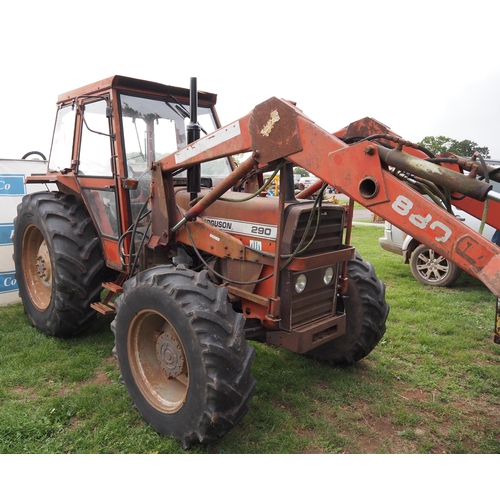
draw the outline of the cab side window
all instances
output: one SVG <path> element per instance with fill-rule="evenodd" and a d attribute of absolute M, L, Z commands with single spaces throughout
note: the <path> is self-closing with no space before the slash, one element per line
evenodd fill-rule
<path fill-rule="evenodd" d="M 111 143 L 108 116 L 106 114 L 107 104 L 105 100 L 99 100 L 83 105 L 83 113 L 84 121 L 82 128 L 78 174 L 86 176 L 107 177 L 112 177 L 111 160 Z"/>
<path fill-rule="evenodd" d="M 75 110 L 73 106 L 69 105 L 58 109 L 52 144 L 49 162 L 49 171 L 62 171 L 66 169 L 71 169 L 72 162 L 73 140 L 75 124 Z"/>

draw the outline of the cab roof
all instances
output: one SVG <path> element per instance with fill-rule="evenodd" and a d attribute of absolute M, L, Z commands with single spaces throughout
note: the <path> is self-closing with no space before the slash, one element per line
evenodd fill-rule
<path fill-rule="evenodd" d="M 79 96 L 97 94 L 112 88 L 122 91 L 148 94 L 159 97 L 166 97 L 173 95 L 179 99 L 189 99 L 189 89 L 152 82 L 119 75 L 116 75 L 59 95 L 56 103 L 60 104 L 71 101 Z M 198 99 L 206 104 L 215 105 L 217 99 L 217 95 L 208 92 L 198 91 Z"/>

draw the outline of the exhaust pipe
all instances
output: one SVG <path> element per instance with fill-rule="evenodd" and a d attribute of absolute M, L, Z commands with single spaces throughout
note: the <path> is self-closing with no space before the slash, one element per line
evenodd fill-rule
<path fill-rule="evenodd" d="M 201 134 L 201 128 L 198 123 L 197 116 L 198 102 L 197 79 L 193 76 L 190 81 L 190 122 L 187 126 L 187 143 L 190 144 L 200 138 Z M 197 198 L 198 194 L 201 190 L 201 167 L 199 163 L 188 168 L 187 173 L 187 189 L 190 194 L 191 201 Z"/>

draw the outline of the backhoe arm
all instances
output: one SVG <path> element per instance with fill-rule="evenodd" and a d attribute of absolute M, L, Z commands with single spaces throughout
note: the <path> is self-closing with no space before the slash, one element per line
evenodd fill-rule
<path fill-rule="evenodd" d="M 500 298 L 500 248 L 466 226 L 446 211 L 402 182 L 389 171 L 388 166 L 411 172 L 417 171 L 422 177 L 431 179 L 457 192 L 482 200 L 492 195 L 487 192 L 492 188 L 486 184 L 395 149 L 391 150 L 367 140 L 350 146 L 314 123 L 291 103 L 274 97 L 259 105 L 247 116 L 210 134 L 156 163 L 155 167 L 164 172 L 172 172 L 202 162 L 242 152 L 251 152 L 254 163 L 253 168 L 264 168 L 274 161 L 282 159 L 301 167 L 337 188 L 356 201 L 434 250 L 483 282 L 496 296 Z M 171 217 L 174 232 L 201 214 L 206 207 L 222 196 L 229 186 L 225 184 L 214 188 L 209 195 L 189 209 L 183 216 Z M 231 177 L 233 185 L 247 174 L 249 163 L 236 169 Z"/>

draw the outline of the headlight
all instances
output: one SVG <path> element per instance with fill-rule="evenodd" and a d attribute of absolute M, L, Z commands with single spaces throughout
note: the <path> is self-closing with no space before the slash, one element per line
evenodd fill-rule
<path fill-rule="evenodd" d="M 307 279 L 306 275 L 302 274 L 300 274 L 297 278 L 295 282 L 295 289 L 297 293 L 299 293 L 303 292 L 306 287 L 307 283 Z"/>
<path fill-rule="evenodd" d="M 323 278 L 325 285 L 329 285 L 332 281 L 334 276 L 334 272 L 333 268 L 329 267 L 325 270 L 325 272 Z"/>

